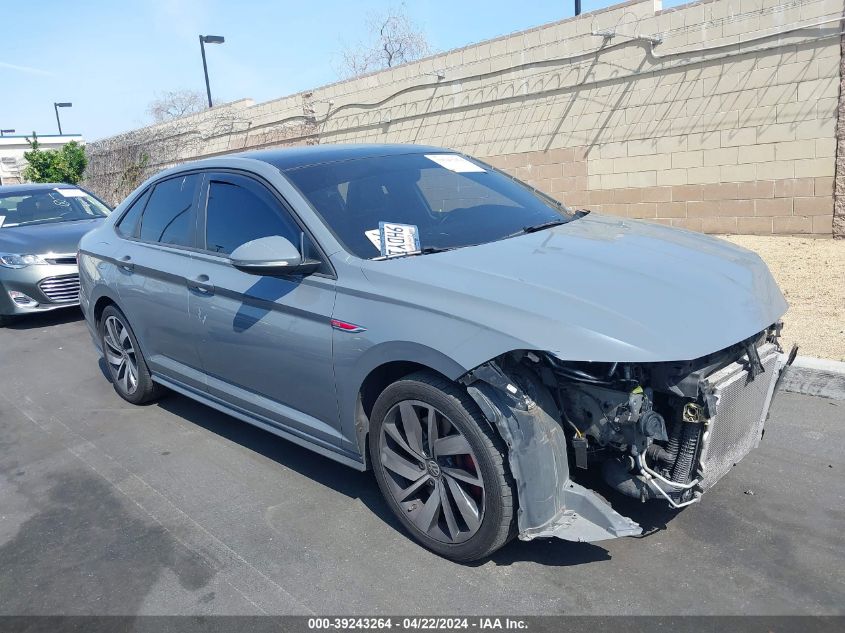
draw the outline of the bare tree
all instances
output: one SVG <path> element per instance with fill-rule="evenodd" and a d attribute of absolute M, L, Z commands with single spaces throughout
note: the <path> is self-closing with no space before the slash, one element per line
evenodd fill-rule
<path fill-rule="evenodd" d="M 149 103 L 147 113 L 155 123 L 159 123 L 171 120 L 202 111 L 205 105 L 205 98 L 200 92 L 189 90 L 165 91 L 158 95 L 156 99 Z"/>
<path fill-rule="evenodd" d="M 210 141 L 222 135 L 230 134 L 243 126 L 236 112 L 225 108 L 211 112 L 205 117 L 178 117 L 157 124 L 86 144 L 89 169 L 85 172 L 85 185 L 108 202 L 118 203 L 149 176 L 163 169 L 203 155 Z"/>
<path fill-rule="evenodd" d="M 345 46 L 341 52 L 337 71 L 343 78 L 350 78 L 371 72 L 388 68 L 427 56 L 431 51 L 425 32 L 408 17 L 404 3 L 398 7 L 391 8 L 384 14 L 370 15 L 367 21 L 368 32 L 368 40 L 353 46 Z"/>
<path fill-rule="evenodd" d="M 83 184 L 108 202 L 118 204 L 145 179 L 165 168 L 212 154 L 221 153 L 221 139 L 226 151 L 242 151 L 248 148 L 274 147 L 318 143 L 319 137 L 318 126 L 314 120 L 312 94 L 305 93 L 302 103 L 302 114 L 282 121 L 253 126 L 252 121 L 245 117 L 235 104 L 225 104 L 191 117 L 185 116 L 89 143 L 85 147 L 88 163 Z"/>

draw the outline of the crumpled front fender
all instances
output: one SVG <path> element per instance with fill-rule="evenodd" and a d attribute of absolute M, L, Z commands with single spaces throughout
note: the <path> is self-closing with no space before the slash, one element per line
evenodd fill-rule
<path fill-rule="evenodd" d="M 495 361 L 489 361 L 466 374 L 460 379 L 487 419 L 497 430 L 507 444 L 509 465 L 517 486 L 519 538 L 523 540 L 552 536 L 571 541 L 597 541 L 640 534 L 642 530 L 638 524 L 614 511 L 602 498 L 570 480 L 566 441 L 556 404 L 547 389 L 533 372 L 523 368 L 509 369 L 507 375 Z"/>

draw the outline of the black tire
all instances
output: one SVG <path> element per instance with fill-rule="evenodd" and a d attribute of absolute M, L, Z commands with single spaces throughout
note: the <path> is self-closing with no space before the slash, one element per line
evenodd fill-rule
<path fill-rule="evenodd" d="M 4 327 L 10 323 L 10 317 L 9 317 L 5 315 L 0 315 L 0 328 Z"/>
<path fill-rule="evenodd" d="M 103 310 L 99 323 L 100 340 L 106 363 L 114 389 L 123 399 L 133 404 L 140 405 L 153 401 L 159 398 L 165 393 L 165 389 L 153 381 L 141 349 L 128 321 L 125 316 L 117 307 L 110 305 Z M 127 386 L 127 382 L 122 379 L 126 374 L 119 374 L 115 363 L 110 362 L 110 346 L 107 340 L 107 330 L 110 319 L 116 320 L 124 328 L 130 345 L 123 344 L 123 348 L 128 350 L 131 344 L 131 354 L 125 354 L 124 359 L 128 361 L 134 356 L 137 378 L 134 388 Z"/>
<path fill-rule="evenodd" d="M 485 558 L 516 536 L 516 486 L 508 465 L 506 446 L 497 432 L 489 424 L 476 404 L 462 387 L 432 372 L 423 371 L 412 374 L 388 386 L 379 396 L 372 410 L 369 438 L 369 449 L 374 472 L 382 493 L 391 509 L 411 536 L 426 548 L 444 557 L 461 562 L 467 562 Z M 405 514 L 411 511 L 406 500 L 404 508 L 395 497 L 397 475 L 382 463 L 383 425 L 392 423 L 387 419 L 401 402 L 414 401 L 416 406 L 427 405 L 436 409 L 445 417 L 452 430 L 463 436 L 472 449 L 473 471 L 482 479 L 483 511 L 480 523 L 473 534 L 461 542 L 445 542 L 426 533 Z M 441 518 L 435 521 L 445 522 L 445 505 L 438 510 Z M 433 469 L 445 480 L 447 470 Z M 434 487 L 436 483 L 428 482 L 428 486 Z"/>

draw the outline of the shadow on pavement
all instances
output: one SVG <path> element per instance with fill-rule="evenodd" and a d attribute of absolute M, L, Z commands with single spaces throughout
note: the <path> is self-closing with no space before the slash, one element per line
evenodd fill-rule
<path fill-rule="evenodd" d="M 161 408 L 194 424 L 270 459 L 348 497 L 359 499 L 376 515 L 399 532 L 403 530 L 382 498 L 375 479 L 370 472 L 360 472 L 270 433 L 178 394 L 172 393 L 157 403 Z"/>
<path fill-rule="evenodd" d="M 157 403 L 161 408 L 194 424 L 270 459 L 348 497 L 359 499 L 377 516 L 404 536 L 405 531 L 383 499 L 373 476 L 368 472 L 359 472 L 251 425 L 178 394 L 172 393 Z M 598 544 L 572 542 L 555 539 L 539 539 L 530 542 L 514 541 L 486 559 L 468 564 L 475 567 L 491 560 L 494 564 L 506 566 L 516 562 L 531 562 L 552 567 L 575 566 L 610 559 L 610 554 Z M 612 500 L 614 508 L 639 522 L 647 533 L 665 528 L 665 521 L 672 516 L 662 512 L 663 508 L 647 505 L 620 495 Z"/>
<path fill-rule="evenodd" d="M 488 560 L 499 566 L 506 566 L 516 563 L 533 563 L 549 567 L 566 567 L 577 566 L 611 559 L 610 553 L 599 545 L 590 543 L 566 541 L 555 538 L 537 539 L 528 542 L 515 540 L 493 554 Z M 480 565 L 485 563 L 487 559 L 469 565 Z"/>
<path fill-rule="evenodd" d="M 606 495 L 614 509 L 621 514 L 630 518 L 640 524 L 643 529 L 643 534 L 636 538 L 647 538 L 657 532 L 667 530 L 667 524 L 675 518 L 683 509 L 677 511 L 661 500 L 654 500 L 643 503 L 638 500 L 610 491 Z M 606 493 L 606 488 L 600 491 Z"/>
<path fill-rule="evenodd" d="M 38 496 L 38 511 L 24 522 L 15 535 L 0 546 L 0 614 L 48 614 L 82 615 L 95 604 L 100 613 L 136 613 L 143 604 L 146 596 L 166 569 L 171 570 L 182 587 L 191 592 L 205 588 L 216 573 L 200 555 L 184 547 L 161 525 L 140 515 L 137 510 L 101 478 L 85 470 L 70 470 L 49 475 L 50 491 Z M 18 482 L 21 494 L 27 494 L 24 483 Z"/>
<path fill-rule="evenodd" d="M 661 500 L 652 500 L 644 503 L 639 500 L 622 494 L 609 487 L 603 480 L 599 472 L 592 470 L 588 472 L 581 471 L 576 473 L 574 479 L 582 485 L 593 490 L 607 500 L 615 511 L 637 522 L 643 528 L 643 534 L 635 538 L 645 538 L 657 532 L 667 529 L 667 524 L 681 511 L 672 509 L 669 505 Z"/>
<path fill-rule="evenodd" d="M 80 309 L 75 306 L 64 309 L 59 309 L 47 312 L 37 313 L 29 315 L 17 315 L 13 316 L 5 328 L 11 330 L 29 330 L 55 326 L 82 321 L 84 317 Z"/>

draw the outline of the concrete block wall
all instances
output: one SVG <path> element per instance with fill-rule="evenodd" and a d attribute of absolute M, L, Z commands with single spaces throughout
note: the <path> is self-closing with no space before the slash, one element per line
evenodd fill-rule
<path fill-rule="evenodd" d="M 840 37 L 843 0 L 705 0 L 663 11 L 658 0 L 640 0 L 491 40 L 377 73 L 238 110 L 239 119 L 222 132 L 207 135 L 196 155 L 213 155 L 242 149 L 300 143 L 395 142 L 440 145 L 473 154 L 574 206 L 708 232 L 727 233 L 793 233 L 832 234 L 841 54 Z M 643 38 L 661 38 L 656 46 Z"/>
<path fill-rule="evenodd" d="M 655 18 L 639 22 L 639 34 L 661 34 L 665 40 L 654 50 L 673 61 L 626 85 L 590 101 L 603 119 L 613 122 L 613 131 L 601 130 L 592 144 L 573 148 L 574 153 L 530 152 L 492 157 L 488 160 L 575 206 L 712 233 L 799 233 L 830 234 L 833 214 L 840 51 L 837 22 L 772 37 L 766 35 L 841 16 L 842 2 L 726 2 L 722 0 L 655 12 Z M 714 50 L 708 53 L 689 55 L 704 46 Z M 656 21 L 659 28 L 648 31 L 641 28 Z M 579 178 L 586 160 L 587 179 Z"/>

